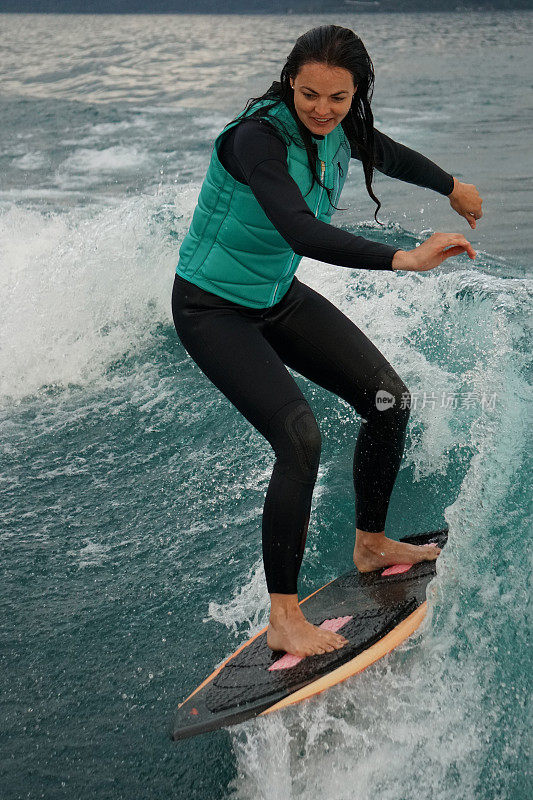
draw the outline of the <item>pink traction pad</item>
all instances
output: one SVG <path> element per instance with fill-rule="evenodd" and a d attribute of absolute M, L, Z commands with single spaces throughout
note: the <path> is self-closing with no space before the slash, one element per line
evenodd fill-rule
<path fill-rule="evenodd" d="M 391 575 L 400 574 L 408 571 L 414 564 L 396 564 L 384 570 L 381 574 L 381 576 L 387 576 Z M 428 546 L 436 547 L 438 543 L 432 542 Z"/>
<path fill-rule="evenodd" d="M 268 669 L 269 671 L 276 670 L 287 669 L 294 666 L 300 662 L 305 657 L 301 657 L 288 653 L 287 653 L 272 664 Z M 353 618 L 352 616 L 345 616 L 326 620 L 318 626 L 319 628 L 333 632 L 337 631 Z"/>

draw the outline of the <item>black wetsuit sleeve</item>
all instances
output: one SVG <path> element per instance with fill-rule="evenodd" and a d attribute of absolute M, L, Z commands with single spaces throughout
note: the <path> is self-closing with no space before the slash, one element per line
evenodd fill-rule
<path fill-rule="evenodd" d="M 376 161 L 376 169 L 388 176 L 423 187 L 431 189 L 444 195 L 449 195 L 454 187 L 454 177 L 442 169 L 435 163 L 420 153 L 402 144 L 395 141 L 374 127 L 374 149 Z M 352 157 L 362 161 L 357 145 L 351 141 L 351 153 Z"/>
<path fill-rule="evenodd" d="M 316 218 L 306 202 L 298 186 L 288 172 L 287 161 L 287 147 L 273 127 L 268 122 L 257 120 L 245 120 L 233 127 L 223 140 L 218 150 L 219 160 L 235 179 L 248 185 L 269 219 L 297 255 L 305 256 L 329 263 L 350 268 L 383 269 L 392 269 L 392 258 L 399 248 L 380 243 L 357 236 Z"/>

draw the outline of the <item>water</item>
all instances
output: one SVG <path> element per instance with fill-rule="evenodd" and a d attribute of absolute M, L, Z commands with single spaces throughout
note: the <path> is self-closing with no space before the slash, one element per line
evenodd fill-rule
<path fill-rule="evenodd" d="M 2 16 L 0 165 L 1 337 L 0 363 L 2 610 L 1 632 L 2 798 L 214 798 L 403 800 L 409 798 L 525 800 L 530 779 L 530 605 L 530 354 L 531 152 L 528 138 L 532 16 L 525 13 L 316 16 Z M 173 745 L 166 736 L 175 705 L 242 641 L 264 624 L 268 606 L 260 555 L 260 514 L 273 463 L 272 449 L 201 373 L 178 342 L 171 320 L 170 297 L 177 252 L 190 220 L 215 136 L 227 121 L 276 79 L 296 36 L 318 23 L 349 25 L 362 36 L 374 61 L 377 78 L 373 105 L 377 127 L 480 189 L 485 214 L 474 232 L 452 211 L 445 197 L 377 174 L 374 186 L 383 206 L 377 227 L 358 161 L 353 162 L 336 225 L 408 249 L 437 229 L 465 233 L 479 254 L 474 264 L 464 255 L 429 273 L 407 275 L 349 270 L 304 259 L 297 275 L 335 303 L 370 335 L 404 378 L 415 399 L 405 455 L 386 524 L 392 537 L 449 525 L 450 536 L 428 594 L 429 614 L 415 635 L 388 657 L 322 696 L 263 720 Z M 316 413 L 324 444 L 300 586 L 302 596 L 349 568 L 354 533 L 351 459 L 359 421 L 346 403 L 293 373 Z"/>

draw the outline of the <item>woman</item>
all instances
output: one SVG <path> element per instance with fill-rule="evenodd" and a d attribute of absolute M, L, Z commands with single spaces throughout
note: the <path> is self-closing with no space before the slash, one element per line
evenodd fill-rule
<path fill-rule="evenodd" d="M 345 645 L 344 637 L 309 624 L 298 604 L 297 579 L 303 555 L 321 448 L 321 435 L 311 408 L 286 366 L 346 400 L 363 419 L 355 447 L 353 473 L 356 501 L 355 565 L 362 573 L 400 562 L 409 563 L 435 559 L 441 550 L 430 546 L 416 546 L 388 539 L 384 532 L 387 509 L 403 452 L 411 399 L 406 386 L 376 346 L 332 303 L 293 276 L 303 255 L 350 268 L 422 271 L 432 269 L 449 257 L 465 252 L 474 260 L 476 253 L 463 235 L 436 233 L 414 250 L 406 251 L 359 237 L 328 224 L 338 201 L 351 157 L 362 160 L 367 191 L 380 208 L 371 186 L 373 169 L 448 195 L 453 208 L 474 226 L 481 215 L 481 202 L 475 186 L 461 183 L 425 157 L 397 143 L 374 128 L 370 103 L 374 80 L 373 65 L 361 40 L 349 29 L 331 25 L 313 29 L 298 38 L 280 77 L 263 96 L 250 100 L 246 109 L 218 135 L 188 233 L 180 248 L 172 298 L 173 319 L 180 340 L 201 370 L 271 444 L 276 458 L 264 505 L 262 524 L 263 559 L 271 607 L 267 639 L 269 647 L 302 656 L 332 651 Z"/>

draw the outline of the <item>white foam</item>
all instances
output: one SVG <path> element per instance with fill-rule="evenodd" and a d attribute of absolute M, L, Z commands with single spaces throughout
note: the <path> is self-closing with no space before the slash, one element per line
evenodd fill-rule
<path fill-rule="evenodd" d="M 130 133 L 136 129 L 146 130 L 148 133 L 155 128 L 156 124 L 155 120 L 146 118 L 142 115 L 134 118 L 120 121 L 121 122 L 109 122 L 86 126 L 83 130 L 87 131 L 84 136 L 79 135 L 75 138 L 63 138 L 58 143 L 67 147 L 72 146 L 79 148 L 87 145 L 101 145 L 106 137 L 116 137 L 126 132 Z"/>
<path fill-rule="evenodd" d="M 266 586 L 262 560 L 259 560 L 250 572 L 245 580 L 244 585 L 235 591 L 232 598 L 229 602 L 220 604 L 213 601 L 209 602 L 208 615 L 203 621 L 213 620 L 226 626 L 236 634 L 243 635 L 247 638 L 253 635 L 268 623 L 269 603 L 269 598 Z"/>
<path fill-rule="evenodd" d="M 176 227 L 184 235 L 197 199 L 198 187 L 188 187 L 175 194 L 170 188 L 166 195 L 130 198 L 111 208 L 94 212 L 94 216 L 74 210 L 60 216 L 12 207 L 0 216 L 0 289 L 3 300 L 0 310 L 0 402 L 14 401 L 50 385 L 66 387 L 70 384 L 89 384 L 104 379 L 107 366 L 123 354 L 147 343 L 159 322 L 171 325 L 170 298 L 179 245 L 167 235 L 170 228 Z"/>
<path fill-rule="evenodd" d="M 60 167 L 60 171 L 84 173 L 104 172 L 103 173 L 134 169 L 146 166 L 149 161 L 149 155 L 133 146 L 129 147 L 117 145 L 108 148 L 100 149 L 80 148 L 64 160 Z"/>
<path fill-rule="evenodd" d="M 40 169 L 46 166 L 50 161 L 49 156 L 39 150 L 34 152 L 30 152 L 18 158 L 12 159 L 12 165 L 19 169 L 27 171 Z"/>
<path fill-rule="evenodd" d="M 101 544 L 90 540 L 86 540 L 86 544 L 77 552 L 68 550 L 67 555 L 73 556 L 78 562 L 78 569 L 83 569 L 89 567 L 99 566 L 103 564 L 106 558 L 106 554 L 111 548 L 111 546 Z"/>
<path fill-rule="evenodd" d="M 501 340 L 496 337 L 495 326 L 510 325 L 510 331 L 517 335 L 512 321 L 518 313 L 524 325 L 522 309 L 529 306 L 533 283 L 530 279 L 500 279 L 476 270 L 461 268 L 465 260 L 449 259 L 447 272 L 394 274 L 393 279 L 387 272 L 349 271 L 304 259 L 298 273 L 302 280 L 332 300 L 371 340 L 387 358 L 416 398 L 410 421 L 411 428 L 416 423 L 419 430 L 405 453 L 402 468 L 413 465 L 415 481 L 429 474 L 444 473 L 448 465 L 450 448 L 464 444 L 463 426 L 457 423 L 457 408 L 441 408 L 442 398 L 454 395 L 459 404 L 464 402 L 468 391 L 472 392 L 478 397 L 466 416 L 473 419 L 482 413 L 481 394 L 505 394 L 505 386 L 495 384 L 485 366 L 489 339 L 499 351 Z M 435 409 L 431 402 L 431 392 L 436 394 Z M 484 330 L 485 334 L 480 341 L 479 330 Z M 504 322 L 498 319 L 503 312 Z"/>
<path fill-rule="evenodd" d="M 139 116 L 132 119 L 122 120 L 119 122 L 111 122 L 95 124 L 89 127 L 89 134 L 97 136 L 97 137 L 109 135 L 113 135 L 120 132 L 134 128 L 153 129 L 155 125 L 155 121 L 147 119 L 143 116 Z"/>

